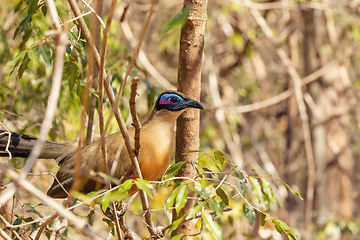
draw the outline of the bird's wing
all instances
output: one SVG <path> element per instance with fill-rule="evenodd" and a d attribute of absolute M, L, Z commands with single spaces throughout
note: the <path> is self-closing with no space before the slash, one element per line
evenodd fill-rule
<path fill-rule="evenodd" d="M 105 166 L 100 147 L 100 140 L 97 140 L 82 148 L 81 151 L 81 168 L 80 172 L 82 180 L 79 191 L 85 193 L 101 189 L 104 185 L 104 184 L 99 177 L 97 182 L 94 177 L 89 178 L 88 171 L 93 170 L 96 172 L 105 172 Z M 122 181 L 123 181 L 131 177 L 133 173 L 132 163 L 129 157 L 127 150 L 124 146 L 124 141 L 120 132 L 110 135 L 105 138 L 107 159 L 108 163 L 108 170 L 110 175 L 118 177 Z M 60 166 L 60 168 L 56 175 L 56 178 L 47 193 L 50 196 L 56 198 L 62 198 L 67 197 L 67 193 L 62 189 L 64 188 L 68 191 L 70 190 L 75 180 L 73 171 L 75 166 L 76 158 L 76 149 L 59 157 L 58 161 Z M 132 138 L 134 130 L 130 129 L 129 134 Z"/>

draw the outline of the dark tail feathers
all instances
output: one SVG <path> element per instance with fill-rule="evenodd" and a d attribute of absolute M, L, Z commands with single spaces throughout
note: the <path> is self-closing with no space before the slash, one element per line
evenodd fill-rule
<path fill-rule="evenodd" d="M 9 146 L 9 150 L 12 154 L 13 157 L 22 157 L 27 158 L 30 153 L 35 143 L 37 138 L 33 136 L 11 132 L 11 141 Z M 44 159 L 55 159 L 65 152 L 69 150 L 74 147 L 68 145 L 56 143 L 50 141 L 46 141 L 42 151 L 39 158 Z M 0 156 L 9 156 L 7 152 L 5 152 L 6 147 L 8 143 L 9 136 L 6 131 L 0 130 Z"/>

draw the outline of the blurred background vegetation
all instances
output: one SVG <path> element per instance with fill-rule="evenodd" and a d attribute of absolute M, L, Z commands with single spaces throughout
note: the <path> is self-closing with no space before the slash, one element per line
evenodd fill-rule
<path fill-rule="evenodd" d="M 360 2 L 353 0 L 292 1 L 288 0 L 268 1 L 215 0 L 208 3 L 208 19 L 205 36 L 201 100 L 208 112 L 201 112 L 201 128 L 200 151 L 209 152 L 220 149 L 240 169 L 250 175 L 269 176 L 276 200 L 272 205 L 270 213 L 284 221 L 303 237 L 306 224 L 310 224 L 311 234 L 311 239 L 358 239 L 360 235 L 359 206 L 360 172 L 360 109 L 358 105 L 360 95 Z M 46 32 L 52 29 L 44 1 L 2 0 L 0 4 L 0 120 L 9 130 L 34 135 L 38 134 L 45 110 L 51 84 L 52 57 L 55 46 L 52 38 Z M 161 0 L 152 21 L 142 49 L 144 56 L 140 57 L 132 74 L 140 76 L 137 104 L 140 119 L 144 120 L 158 94 L 164 89 L 176 88 L 180 31 L 176 25 L 171 25 L 170 30 L 165 31 L 174 16 L 181 11 L 183 2 L 177 0 L 169 1 Z M 66 24 L 72 44 L 67 49 L 61 93 L 55 119 L 48 139 L 73 145 L 76 141 L 80 127 L 81 98 L 87 71 L 87 46 L 75 23 L 71 21 L 73 14 L 65 1 L 56 1 L 60 18 Z M 107 74 L 112 77 L 112 87 L 117 90 L 120 85 L 151 1 L 129 1 L 129 8 L 124 22 L 120 22 L 125 4 L 119 2 L 109 35 L 106 63 Z M 226 239 L 283 239 L 271 224 L 260 228 L 257 222 L 251 227 L 242 210 L 243 203 L 233 201 L 231 213 L 226 213 L 217 220 Z M 293 89 L 294 83 L 288 67 L 278 53 L 279 49 L 285 52 L 291 64 L 303 80 L 303 97 L 306 107 L 313 159 L 308 159 L 305 146 L 304 123 Z M 151 203 L 152 209 L 163 208 L 163 199 L 171 192 L 170 188 L 157 192 Z M 130 89 L 127 85 L 120 105 L 124 118 L 130 126 L 128 102 Z M 55 162 L 39 161 L 33 171 L 56 170 Z M 33 182 L 46 191 L 51 181 L 49 176 L 33 177 Z M 255 17 L 257 10 L 264 20 L 263 24 L 269 26 L 274 37 L 268 37 Z M 310 223 L 306 219 L 306 199 L 313 203 Z M 141 211 L 139 199 L 135 198 L 130 212 L 137 214 Z M 304 201 L 291 192 L 277 179 L 281 179 L 304 197 Z M 136 224 L 139 217 L 128 219 L 129 228 L 145 228 Z M 112 118 L 107 134 L 117 131 L 116 121 Z M 104 0 L 103 19 L 107 17 L 110 2 Z M 19 158 L 8 164 L 18 168 L 23 164 Z M 99 138 L 96 116 L 94 138 Z M 105 112 L 110 113 L 110 104 L 105 100 Z M 79 0 L 78 5 L 85 12 L 89 11 Z M 84 17 L 89 27 L 92 19 L 88 16 Z M 309 185 L 309 176 L 314 178 L 314 186 Z M 248 199 L 256 198 L 249 193 Z M 274 100 L 267 105 L 268 98 Z M 311 172 L 312 163 L 315 171 Z"/>

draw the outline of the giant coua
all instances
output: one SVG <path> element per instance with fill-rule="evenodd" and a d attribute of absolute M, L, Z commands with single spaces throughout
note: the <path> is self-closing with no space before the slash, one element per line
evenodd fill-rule
<path fill-rule="evenodd" d="M 200 103 L 187 97 L 182 93 L 175 91 L 165 91 L 157 99 L 147 120 L 142 124 L 140 142 L 141 147 L 139 152 L 138 159 L 143 178 L 147 180 L 156 180 L 164 174 L 168 166 L 171 159 L 174 146 L 175 136 L 174 130 L 176 119 L 188 108 L 204 109 Z M 56 175 L 58 181 L 55 180 L 47 193 L 50 197 L 61 198 L 67 197 L 67 193 L 63 189 L 70 190 L 74 180 L 72 169 L 74 168 L 77 149 L 71 146 L 47 141 L 44 146 L 41 154 L 39 158 L 48 159 L 56 159 L 60 167 Z M 123 138 L 120 131 L 106 137 L 105 140 L 109 169 L 115 168 L 113 176 L 117 178 L 125 180 L 134 176 L 135 172 L 132 163 L 125 146 Z M 94 171 L 104 171 L 104 165 L 101 153 L 99 150 L 100 139 L 81 148 L 81 166 L 84 170 L 90 165 Z M 14 157 L 27 157 L 33 147 L 36 137 L 14 133 L 12 133 L 10 147 L 9 149 Z M 79 190 L 84 193 L 96 190 L 104 185 L 92 179 L 84 178 L 82 187 Z M 5 148 L 8 141 L 8 134 L 1 134 L 0 139 L 0 156 L 6 156 Z M 133 139 L 135 130 L 132 128 L 128 130 L 131 139 Z"/>

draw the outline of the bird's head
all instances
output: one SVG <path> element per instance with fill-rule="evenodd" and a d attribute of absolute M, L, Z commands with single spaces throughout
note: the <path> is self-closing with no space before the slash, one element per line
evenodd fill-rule
<path fill-rule="evenodd" d="M 164 91 L 158 98 L 155 104 L 156 110 L 159 111 L 163 109 L 168 111 L 175 112 L 184 110 L 188 108 L 191 108 L 204 109 L 202 105 L 202 104 L 195 100 L 191 99 L 187 97 L 183 94 L 179 92 L 175 91 Z"/>
<path fill-rule="evenodd" d="M 169 120 L 173 118 L 173 117 L 176 118 L 181 115 L 182 112 L 188 108 L 191 108 L 204 109 L 201 103 L 197 101 L 187 97 L 187 96 L 177 91 L 163 91 L 165 92 L 161 93 L 156 101 L 153 109 L 151 114 L 149 118 L 149 120 L 154 117 L 157 116 L 169 117 L 170 119 Z"/>

